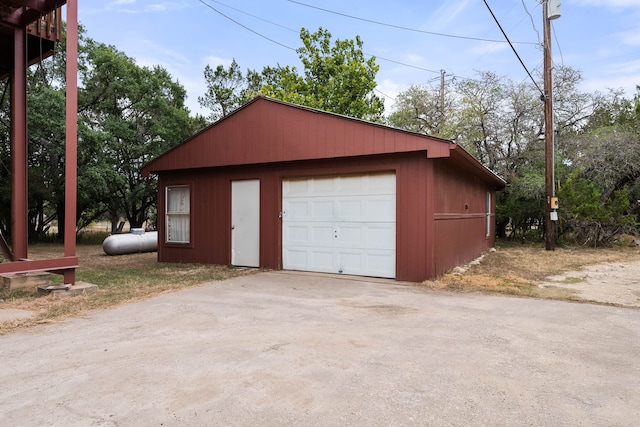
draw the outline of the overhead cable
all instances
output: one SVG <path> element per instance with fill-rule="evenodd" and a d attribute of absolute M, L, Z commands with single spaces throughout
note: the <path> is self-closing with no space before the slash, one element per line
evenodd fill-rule
<path fill-rule="evenodd" d="M 386 23 L 343 13 L 323 8 L 305 3 L 295 0 L 288 0 L 289 2 L 310 8 L 337 15 L 370 23 L 408 31 L 444 37 L 480 41 L 502 43 L 506 42 L 503 40 L 498 40 L 474 37 L 449 34 L 443 33 L 433 32 L 411 28 L 393 24 Z M 535 45 L 538 43 L 530 42 L 512 42 L 518 44 L 524 44 Z"/>
<path fill-rule="evenodd" d="M 221 2 L 216 0 L 209 0 L 209 1 L 226 7 L 251 17 L 267 23 L 295 33 L 299 35 L 299 30 L 294 29 L 269 20 L 234 7 Z M 371 57 L 375 57 L 383 61 L 389 62 L 423 71 L 439 74 L 439 71 L 433 70 L 418 66 L 401 62 L 396 60 L 391 59 L 378 56 L 367 52 L 362 52 L 367 56 Z"/>
<path fill-rule="evenodd" d="M 539 91 L 544 97 L 544 92 L 539 86 L 527 68 L 523 61 L 505 32 L 502 27 L 500 23 L 487 2 L 487 0 L 483 0 L 486 6 L 505 38 L 524 69 L 527 73 L 531 80 Z"/>
<path fill-rule="evenodd" d="M 228 16 L 218 10 L 203 0 L 199 0 L 202 4 L 208 7 L 227 19 L 231 21 L 245 29 L 265 39 L 292 51 L 296 51 L 296 49 L 272 39 L 248 27 Z"/>
<path fill-rule="evenodd" d="M 531 24 L 533 28 L 537 35 L 538 45 L 542 45 L 540 34 L 535 24 L 533 17 L 527 7 L 524 0 L 521 0 L 522 5 L 526 13 L 529 17 L 531 21 Z"/>

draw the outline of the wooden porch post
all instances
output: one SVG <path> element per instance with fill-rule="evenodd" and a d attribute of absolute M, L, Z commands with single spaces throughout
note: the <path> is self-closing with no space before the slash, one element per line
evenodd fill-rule
<path fill-rule="evenodd" d="M 78 7 L 77 0 L 67 0 L 67 42 L 66 81 L 66 132 L 65 165 L 65 216 L 64 257 L 76 257 L 76 219 L 77 207 L 76 203 L 77 191 L 77 93 L 78 51 Z M 65 284 L 75 284 L 75 268 L 63 272 Z"/>
<path fill-rule="evenodd" d="M 12 240 L 13 256 L 12 261 L 18 261 L 27 258 L 28 233 L 28 197 L 27 164 L 28 151 L 27 140 L 27 117 L 26 54 L 26 31 L 24 27 L 14 28 L 14 68 L 11 74 L 11 166 L 12 178 L 11 233 Z"/>

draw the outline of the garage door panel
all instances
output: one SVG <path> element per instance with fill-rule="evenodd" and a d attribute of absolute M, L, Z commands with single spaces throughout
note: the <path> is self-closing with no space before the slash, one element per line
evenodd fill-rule
<path fill-rule="evenodd" d="M 360 250 L 342 250 L 338 252 L 337 267 L 337 271 L 344 274 L 365 275 L 393 278 L 394 276 L 388 272 L 395 270 L 395 255 L 392 251 Z"/>
<path fill-rule="evenodd" d="M 314 248 L 314 249 L 310 251 L 310 266 L 312 271 L 316 271 L 329 272 L 334 271 L 335 265 L 336 264 L 335 259 L 336 255 L 334 251 L 326 250 L 319 250 Z"/>
<path fill-rule="evenodd" d="M 368 251 L 365 260 L 366 270 L 373 272 L 377 276 L 382 277 L 395 278 L 395 251 L 392 253 L 385 251 Z M 393 275 L 388 274 L 389 271 L 394 271 Z"/>
<path fill-rule="evenodd" d="M 305 219 L 310 218 L 309 209 L 310 202 L 306 201 L 288 201 L 285 207 L 283 204 L 283 209 L 286 213 L 289 218 L 293 220 L 300 219 Z"/>
<path fill-rule="evenodd" d="M 335 228 L 334 237 L 336 247 L 342 248 L 365 249 L 382 249 L 394 251 L 395 247 L 395 224 L 379 223 L 368 223 L 364 224 L 352 223 L 343 223 Z"/>
<path fill-rule="evenodd" d="M 388 179 L 388 175 L 382 174 L 376 174 L 372 175 L 368 175 L 368 181 L 367 179 L 369 194 L 396 194 L 396 184 L 395 179 L 392 180 Z"/>
<path fill-rule="evenodd" d="M 353 200 L 350 198 L 341 199 L 335 200 L 335 206 L 337 213 L 337 217 L 341 220 L 360 220 L 364 216 L 364 212 L 367 207 L 364 206 L 365 202 L 361 200 Z"/>
<path fill-rule="evenodd" d="M 392 251 L 395 253 L 395 243 L 396 233 L 395 224 L 377 224 L 367 224 L 365 235 L 367 236 L 366 247 L 373 249 L 380 249 Z"/>
<path fill-rule="evenodd" d="M 283 268 L 292 269 L 388 277 L 395 277 L 396 209 L 395 184 L 395 173 L 377 173 L 360 175 L 283 180 Z"/>
<path fill-rule="evenodd" d="M 318 246 L 325 247 L 332 244 L 334 239 L 334 229 L 335 228 L 328 224 L 326 225 L 317 225 L 309 226 L 311 233 L 311 240 L 306 244 L 310 244 L 314 246 Z"/>
<path fill-rule="evenodd" d="M 332 220 L 334 217 L 334 202 L 328 198 L 324 200 L 318 200 L 311 203 L 310 215 L 309 219 L 320 220 Z"/>
<path fill-rule="evenodd" d="M 283 241 L 287 242 L 289 244 L 304 244 L 309 241 L 309 227 L 302 225 L 288 225 L 283 231 L 284 237 Z"/>
<path fill-rule="evenodd" d="M 395 196 L 378 196 L 380 197 L 372 198 L 367 201 L 367 207 L 366 211 L 368 214 L 366 219 L 369 221 L 374 221 L 379 222 L 384 221 L 395 224 L 396 218 L 396 200 Z"/>
<path fill-rule="evenodd" d="M 344 247 L 359 248 L 365 245 L 365 234 L 366 230 L 362 224 L 354 223 L 350 224 L 342 224 L 336 227 L 334 235 L 335 244 L 339 247 Z"/>
<path fill-rule="evenodd" d="M 288 180 L 283 183 L 283 197 L 302 196 L 308 196 L 310 192 L 309 190 L 310 182 L 306 180 L 302 179 L 297 179 L 295 180 Z"/>
<path fill-rule="evenodd" d="M 303 270 L 309 263 L 309 255 L 310 251 L 305 248 L 298 248 L 294 249 L 286 249 L 283 253 L 284 263 L 289 266 L 290 269 L 298 269 Z"/>

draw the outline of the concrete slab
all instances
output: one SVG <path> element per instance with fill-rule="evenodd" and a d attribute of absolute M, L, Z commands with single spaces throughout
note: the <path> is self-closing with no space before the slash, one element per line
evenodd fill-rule
<path fill-rule="evenodd" d="M 48 285 L 38 286 L 38 292 L 46 294 L 52 294 L 56 297 L 62 297 L 71 296 L 82 295 L 90 293 L 95 292 L 99 289 L 97 285 L 88 283 L 87 282 L 77 281 L 73 286 L 69 285 Z"/>
<path fill-rule="evenodd" d="M 59 324 L 41 326 L 0 337 L 2 360 L 0 364 L 0 425 L 40 426 L 121 425 L 209 426 L 214 425 L 362 425 L 370 426 L 435 425 L 460 426 L 475 425 L 512 426 L 635 425 L 640 417 L 640 310 L 564 302 L 466 294 L 439 293 L 397 283 L 269 272 L 228 280 L 94 313 Z"/>

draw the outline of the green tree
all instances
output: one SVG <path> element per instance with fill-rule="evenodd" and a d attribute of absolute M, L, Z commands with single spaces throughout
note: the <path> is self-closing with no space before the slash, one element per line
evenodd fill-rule
<path fill-rule="evenodd" d="M 247 74 L 247 79 L 243 74 L 234 58 L 228 69 L 222 65 L 218 65 L 215 70 L 208 65 L 205 67 L 204 74 L 207 87 L 207 91 L 204 96 L 198 97 L 199 104 L 203 107 L 208 108 L 211 112 L 208 119 L 213 122 L 227 115 L 249 100 L 251 96 L 249 88 L 249 84 L 250 70 Z"/>
<path fill-rule="evenodd" d="M 375 61 L 375 57 L 366 60 L 362 51 L 363 42 L 358 35 L 355 39 L 337 40 L 331 45 L 331 33 L 321 27 L 317 32 L 311 33 L 303 28 L 299 34 L 304 46 L 296 49 L 304 68 L 303 75 L 299 75 L 295 67 L 278 67 L 278 82 L 268 82 L 261 88 L 264 93 L 275 98 L 352 117 L 375 121 L 381 119 L 384 108 L 382 100 L 373 92 L 376 86 L 375 78 L 379 68 Z"/>
<path fill-rule="evenodd" d="M 439 88 L 422 85 L 411 85 L 407 90 L 398 94 L 395 105 L 395 111 L 389 115 L 388 121 L 390 125 L 413 132 L 449 139 L 455 137 L 452 127 L 456 104 L 456 100 L 452 91 L 445 87 Z"/>
<path fill-rule="evenodd" d="M 184 104 L 186 93 L 183 87 L 172 80 L 170 74 L 162 67 L 139 67 L 134 60 L 112 47 L 94 43 L 88 51 L 87 58 L 91 66 L 81 71 L 80 76 L 83 83 L 83 118 L 84 134 L 88 144 L 100 161 L 90 165 L 87 172 L 89 176 L 100 176 L 99 184 L 107 190 L 103 201 L 111 212 L 117 212 L 128 220 L 131 227 L 139 227 L 147 220 L 156 200 L 156 182 L 154 178 L 145 178 L 140 175 L 141 166 L 191 134 L 195 129 L 195 123 Z"/>
<path fill-rule="evenodd" d="M 267 66 L 260 72 L 249 70 L 243 76 L 235 59 L 227 70 L 221 65 L 214 70 L 208 65 L 205 69 L 205 79 L 207 83 L 207 93 L 198 99 L 201 105 L 211 110 L 210 119 L 217 120 L 259 93 L 281 100 L 352 117 L 376 121 L 381 120 L 384 107 L 382 100 L 373 92 L 376 86 L 375 78 L 379 68 L 374 58 L 365 59 L 362 50 L 363 42 L 358 36 L 353 40 L 336 40 L 333 44 L 330 32 L 322 28 L 313 34 L 303 28 L 300 33 L 303 46 L 296 50 L 304 67 L 301 75 L 295 66 Z"/>
<path fill-rule="evenodd" d="M 140 166 L 205 125 L 202 117 L 191 118 L 185 104 L 185 90 L 161 67 L 140 67 L 133 60 L 114 48 L 91 40 L 81 32 L 79 43 L 78 144 L 78 171 L 77 222 L 79 229 L 107 213 L 116 213 L 125 217 L 133 227 L 139 226 L 149 217 L 156 200 L 156 181 L 152 178 L 142 178 L 139 173 Z M 29 122 L 28 127 L 29 151 L 29 216 L 30 232 L 33 237 L 45 233 L 50 221 L 58 218 L 59 234 L 64 233 L 65 97 L 65 50 L 64 40 L 54 56 L 29 68 L 28 83 Z M 6 102 L 0 108 L 0 225 L 4 234 L 10 227 L 10 183 L 9 118 L 8 106 Z"/>
<path fill-rule="evenodd" d="M 578 243 L 585 245 L 599 246 L 610 244 L 617 236 L 629 233 L 633 235 L 636 231 L 636 222 L 634 216 L 630 214 L 630 205 L 627 187 L 615 191 L 609 196 L 605 196 L 602 191 L 592 179 L 581 176 L 583 171 L 576 169 L 566 178 L 558 193 L 562 201 L 562 205 L 560 210 L 562 222 L 563 232 Z"/>

